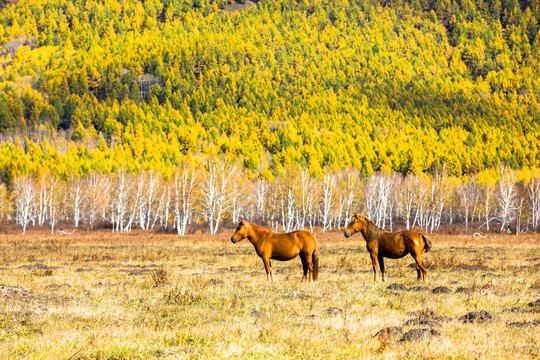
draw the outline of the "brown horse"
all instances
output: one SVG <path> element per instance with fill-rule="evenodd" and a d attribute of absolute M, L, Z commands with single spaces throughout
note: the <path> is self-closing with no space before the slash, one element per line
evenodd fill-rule
<path fill-rule="evenodd" d="M 263 260 L 267 275 L 267 281 L 274 281 L 270 260 L 288 261 L 300 255 L 303 267 L 303 276 L 302 281 L 306 280 L 306 276 L 309 270 L 309 281 L 317 280 L 318 274 L 319 251 L 317 241 L 311 232 L 301 230 L 282 234 L 278 234 L 264 229 L 252 223 L 240 219 L 238 227 L 231 238 L 232 243 L 248 238 L 254 246 L 257 253 Z"/>
<path fill-rule="evenodd" d="M 409 252 L 416 262 L 417 278 L 419 281 L 422 274 L 423 281 L 427 282 L 427 277 L 426 266 L 420 256 L 423 250 L 427 252 L 431 249 L 431 243 L 427 236 L 413 230 L 407 231 L 400 231 L 391 233 L 379 228 L 370 220 L 354 213 L 352 220 L 345 230 L 344 235 L 348 238 L 358 232 L 361 232 L 367 244 L 367 248 L 371 257 L 374 274 L 374 280 L 377 281 L 377 261 L 379 264 L 383 281 L 386 281 L 384 262 L 384 257 L 395 259 L 405 257 Z"/>

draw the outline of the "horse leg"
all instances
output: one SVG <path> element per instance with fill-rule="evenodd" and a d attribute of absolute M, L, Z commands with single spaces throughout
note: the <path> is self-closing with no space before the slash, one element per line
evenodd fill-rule
<path fill-rule="evenodd" d="M 302 262 L 303 270 L 303 274 L 302 281 L 305 281 L 308 271 L 307 257 L 306 256 L 304 253 L 300 253 L 300 257 Z"/>
<path fill-rule="evenodd" d="M 275 282 L 273 271 L 272 266 L 271 268 L 271 263 L 269 260 L 270 272 L 271 282 Z"/>
<path fill-rule="evenodd" d="M 378 255 L 378 259 L 380 270 L 381 270 L 382 280 L 384 283 L 387 279 L 386 278 L 385 272 L 384 259 L 382 255 Z"/>
<path fill-rule="evenodd" d="M 263 259 L 263 261 L 265 268 L 267 276 L 267 281 L 272 282 L 274 281 L 273 275 L 271 267 L 270 260 L 268 259 Z"/>
<path fill-rule="evenodd" d="M 377 282 L 377 265 L 378 267 L 377 260 L 377 255 L 378 254 L 370 253 L 374 274 L 374 281 Z"/>
<path fill-rule="evenodd" d="M 307 265 L 309 272 L 309 282 L 313 282 L 313 263 L 312 256 L 314 255 L 312 255 L 308 257 L 306 255 L 306 259 Z"/>
<path fill-rule="evenodd" d="M 428 282 L 427 277 L 427 271 L 424 263 L 419 254 L 410 254 L 412 255 L 416 263 L 417 271 L 417 280 L 420 281 L 420 273 L 422 273 L 422 280 L 427 283 Z"/>

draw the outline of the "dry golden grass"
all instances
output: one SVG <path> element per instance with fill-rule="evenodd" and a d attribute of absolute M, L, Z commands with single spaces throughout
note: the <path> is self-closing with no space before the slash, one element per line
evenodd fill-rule
<path fill-rule="evenodd" d="M 106 233 L 79 233 L 62 237 L 31 232 L 26 235 L 0 235 L 0 359 L 37 359 L 258 358 L 450 358 L 531 359 L 540 357 L 540 327 L 531 323 L 540 320 L 540 309 L 527 304 L 540 298 L 540 238 L 532 236 L 491 235 L 484 239 L 467 236 L 432 235 L 433 250 L 423 256 L 428 264 L 429 289 L 414 291 L 388 290 L 388 284 L 399 283 L 409 288 L 418 285 L 410 257 L 386 261 L 388 282 L 373 284 L 371 265 L 361 236 L 346 241 L 341 233 L 317 234 L 321 248 L 320 282 L 301 284 L 301 266 L 299 258 L 289 262 L 273 262 L 277 283 L 267 284 L 262 262 L 248 241 L 234 245 L 229 240 L 229 231 L 217 236 L 194 235 L 181 238 L 177 236 L 140 233 L 121 235 Z M 413 342 L 399 342 L 400 336 L 374 336 L 382 327 L 399 326 L 405 331 L 426 325 L 402 325 L 416 316 L 410 312 L 419 310 L 426 314 L 432 311 L 446 319 L 434 327 L 441 335 Z M 485 310 L 493 316 L 493 322 L 464 324 L 456 319 L 470 312 Z M 432 295 L 431 290 L 440 286 L 448 287 L 452 293 Z M 529 323 L 530 327 L 509 326 L 512 322 Z"/>

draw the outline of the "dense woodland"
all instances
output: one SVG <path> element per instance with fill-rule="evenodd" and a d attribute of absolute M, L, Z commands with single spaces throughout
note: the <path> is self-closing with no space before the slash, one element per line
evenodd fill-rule
<path fill-rule="evenodd" d="M 124 177 L 137 198 L 136 184 L 151 175 L 161 184 L 158 188 L 173 192 L 175 178 L 188 167 L 199 173 L 198 184 L 208 177 L 216 158 L 224 159 L 251 187 L 263 182 L 273 189 L 282 189 L 295 172 L 324 187 L 331 177 L 343 187 L 342 173 L 356 173 L 355 182 L 367 187 L 372 179 L 392 177 L 395 190 L 415 178 L 433 184 L 441 177 L 457 183 L 447 197 L 477 183 L 481 192 L 504 182 L 504 172 L 516 176 L 516 200 L 509 217 L 494 210 L 486 219 L 496 218 L 502 230 L 512 220 L 514 228 L 533 223 L 535 216 L 527 190 L 535 181 L 540 159 L 540 0 L 500 0 L 258 1 L 257 6 L 232 14 L 224 10 L 230 1 L 187 0 L 139 1 L 0 0 L 0 174 L 6 211 L 20 223 L 42 223 L 34 203 L 25 216 L 18 199 L 25 178 L 39 196 L 45 178 L 67 189 L 59 193 L 57 221 L 78 218 L 69 210 L 68 190 L 98 177 L 110 185 Z M 232 204 L 216 219 L 203 209 L 203 188 L 197 188 L 198 208 L 184 221 L 197 223 L 199 215 L 216 230 L 221 218 L 237 219 Z M 282 210 L 256 215 L 275 225 L 281 223 L 285 229 L 304 226 L 311 220 L 288 220 L 285 204 Z M 479 215 L 444 205 L 450 213 L 418 221 L 451 223 L 456 215 L 467 223 Z M 149 227 L 138 220 L 113 220 L 110 210 L 102 210 L 101 217 L 121 232 L 134 226 Z M 347 213 L 324 219 L 320 198 L 310 223 L 338 224 Z M 388 213 L 378 216 L 378 223 L 405 218 L 395 198 Z M 181 221 L 164 213 L 159 226 Z M 369 213 L 364 194 L 353 202 Z M 85 216 L 84 221 L 89 227 L 95 221 Z M 279 191 L 283 204 L 288 192 Z"/>

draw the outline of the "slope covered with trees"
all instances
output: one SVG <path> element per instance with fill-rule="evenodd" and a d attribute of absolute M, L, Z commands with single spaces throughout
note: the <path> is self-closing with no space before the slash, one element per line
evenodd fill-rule
<path fill-rule="evenodd" d="M 17 174 L 49 170 L 67 180 L 72 175 L 87 175 L 95 171 L 115 173 L 121 168 L 132 171 L 150 167 L 170 178 L 174 164 L 221 154 L 230 159 L 240 159 L 253 177 L 260 174 L 270 179 L 291 165 L 305 166 L 313 176 L 321 177 L 326 169 L 357 168 L 366 176 L 375 171 L 395 171 L 405 174 L 431 172 L 445 164 L 450 174 L 459 176 L 498 167 L 502 161 L 515 169 L 535 167 L 539 164 L 540 76 L 539 2 L 507 0 L 421 1 L 259 1 L 256 7 L 231 15 L 220 10 L 228 1 L 185 0 L 111 1 L 21 0 L 10 4 L 4 1 L 0 15 L 0 128 L 4 141 L 0 146 L 0 173 L 9 185 Z"/>

